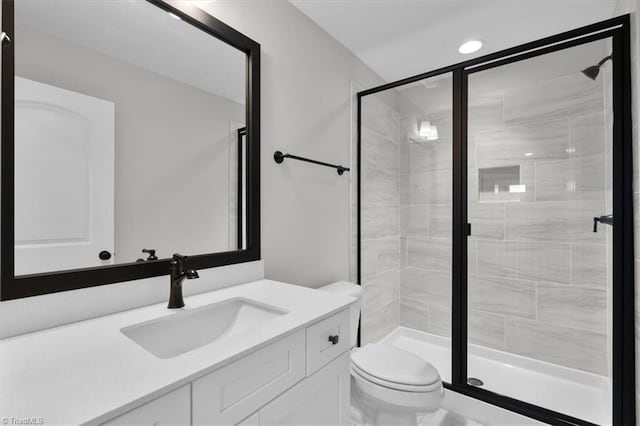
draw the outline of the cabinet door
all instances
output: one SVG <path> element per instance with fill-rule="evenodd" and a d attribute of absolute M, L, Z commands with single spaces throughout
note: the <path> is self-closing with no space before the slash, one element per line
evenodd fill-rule
<path fill-rule="evenodd" d="M 180 388 L 107 422 L 103 424 L 108 426 L 123 425 L 170 426 L 179 425 L 190 425 L 191 421 L 190 392 L 190 385 L 186 385 Z"/>
<path fill-rule="evenodd" d="M 339 355 L 349 350 L 350 344 L 350 313 L 348 308 L 343 311 L 310 326 L 306 328 L 307 348 L 307 376 L 310 376 Z"/>
<path fill-rule="evenodd" d="M 192 382 L 192 415 L 194 425 L 235 425 L 251 413 L 256 411 L 304 378 L 305 374 L 305 334 L 303 329 L 296 333 L 279 340 L 272 344 L 252 353 L 205 376 Z"/>
<path fill-rule="evenodd" d="M 336 359 L 288 391 L 265 407 L 260 412 L 260 425 L 303 425 L 307 424 L 322 425 L 350 425 L 350 357 L 349 352 L 345 352 Z"/>

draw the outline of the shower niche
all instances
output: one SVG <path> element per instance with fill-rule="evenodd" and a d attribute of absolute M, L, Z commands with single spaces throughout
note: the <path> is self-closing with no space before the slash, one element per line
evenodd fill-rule
<path fill-rule="evenodd" d="M 623 342 L 634 340 L 633 321 L 623 320 L 633 315 L 633 233 L 632 208 L 628 20 L 625 16 L 359 93 L 359 213 L 360 281 L 364 291 L 361 325 L 361 345 L 378 341 L 418 353 L 437 368 L 450 389 L 552 424 L 634 424 L 634 351 L 624 348 Z M 614 214 L 617 224 L 593 231 L 594 218 Z"/>
<path fill-rule="evenodd" d="M 513 166 L 478 168 L 478 197 L 479 201 L 494 201 L 498 202 L 511 200 L 515 201 L 519 200 L 519 194 L 526 192 L 526 185 L 520 183 L 520 165 Z"/>

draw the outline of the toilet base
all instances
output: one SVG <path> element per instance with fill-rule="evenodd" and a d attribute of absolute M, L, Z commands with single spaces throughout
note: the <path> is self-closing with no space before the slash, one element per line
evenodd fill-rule
<path fill-rule="evenodd" d="M 437 406 L 432 410 L 425 409 L 421 411 L 417 411 L 413 408 L 405 407 L 387 403 L 372 397 L 363 391 L 353 376 L 351 379 L 351 420 L 354 425 L 371 426 L 417 426 L 417 416 L 437 410 Z"/>

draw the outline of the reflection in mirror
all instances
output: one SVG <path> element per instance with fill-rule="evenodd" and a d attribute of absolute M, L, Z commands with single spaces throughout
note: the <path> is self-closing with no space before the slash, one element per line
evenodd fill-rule
<path fill-rule="evenodd" d="M 244 154 L 245 129 L 246 54 L 144 0 L 121 0 L 94 2 L 71 0 L 20 0 L 15 5 L 15 275 L 21 275 L 167 258 L 173 253 L 204 254 L 245 248 Z"/>
<path fill-rule="evenodd" d="M 246 200 L 247 188 L 246 172 L 245 174 L 243 168 L 247 163 L 246 157 L 247 149 L 246 145 L 247 141 L 247 131 L 246 127 L 237 129 L 237 144 L 231 146 L 232 155 L 237 158 L 238 167 L 231 169 L 231 173 L 230 202 L 230 230 L 237 230 L 236 241 L 236 249 L 240 250 L 246 248 L 245 240 L 246 232 L 246 217 L 247 205 Z M 230 241 L 230 247 L 233 247 L 233 237 Z"/>

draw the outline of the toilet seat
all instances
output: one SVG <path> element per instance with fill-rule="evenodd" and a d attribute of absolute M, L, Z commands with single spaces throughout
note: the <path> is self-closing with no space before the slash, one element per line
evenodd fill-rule
<path fill-rule="evenodd" d="M 369 382 L 392 390 L 404 392 L 425 393 L 441 389 L 441 383 L 437 382 L 430 385 L 415 386 L 387 381 L 375 377 L 363 371 L 352 365 L 352 373 Z"/>
<path fill-rule="evenodd" d="M 441 379 L 436 369 L 429 363 L 423 359 L 405 350 L 385 345 L 370 343 L 352 353 L 352 372 L 361 378 L 380 386 L 397 391 L 422 393 L 436 391 L 442 388 Z"/>

